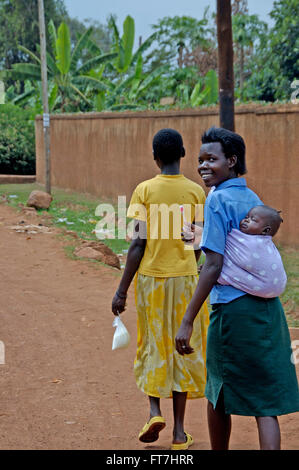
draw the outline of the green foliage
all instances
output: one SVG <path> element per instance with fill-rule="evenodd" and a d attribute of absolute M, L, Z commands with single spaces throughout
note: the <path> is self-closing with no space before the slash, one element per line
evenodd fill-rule
<path fill-rule="evenodd" d="M 275 22 L 275 24 L 271 32 L 270 39 L 270 43 L 271 53 L 275 52 L 269 65 L 273 67 L 276 76 L 280 84 L 275 91 L 275 99 L 289 99 L 290 93 L 290 85 L 292 81 L 299 77 L 299 4 L 298 0 L 281 0 L 274 2 L 274 8 L 270 15 Z"/>
<path fill-rule="evenodd" d="M 174 101 L 172 107 L 176 108 L 197 107 L 217 104 L 218 98 L 218 78 L 215 70 L 210 70 L 205 76 L 201 77 L 198 75 L 198 71 L 196 67 L 184 67 L 175 69 L 171 74 L 166 68 L 162 69 L 163 74 L 159 78 L 151 87 L 147 92 L 146 97 L 148 108 L 159 109 L 164 109 L 158 102 L 165 97 L 172 97 Z"/>
<path fill-rule="evenodd" d="M 253 61 L 256 56 L 257 52 L 261 46 L 262 39 L 267 37 L 268 31 L 268 27 L 266 23 L 260 20 L 257 15 L 252 15 L 241 13 L 237 13 L 232 18 L 233 39 L 234 43 L 235 55 L 234 73 L 235 77 L 235 84 L 237 88 L 236 93 L 242 101 L 244 98 L 244 88 L 246 79 L 250 77 L 253 71 L 252 69 Z"/>
<path fill-rule="evenodd" d="M 183 55 L 185 51 L 194 49 L 199 45 L 207 45 L 210 31 L 208 27 L 208 22 L 207 15 L 208 9 L 206 9 L 203 20 L 198 20 L 188 16 L 183 16 L 165 17 L 159 20 L 157 24 L 152 26 L 154 31 L 157 33 L 157 47 L 151 53 L 148 59 L 150 60 L 153 66 L 169 64 L 173 67 L 177 65 L 182 68 L 183 64 Z"/>
<path fill-rule="evenodd" d="M 49 103 L 51 112 L 58 110 L 68 112 L 89 110 L 90 103 L 87 94 L 92 91 L 97 90 L 100 84 L 97 79 L 88 75 L 89 71 L 116 57 L 116 53 L 102 54 L 101 50 L 90 40 L 92 30 L 90 29 L 84 32 L 77 42 L 72 51 L 71 46 L 69 27 L 63 22 L 60 26 L 57 33 L 54 23 L 50 20 L 49 25 L 50 40 L 52 51 L 47 54 L 49 89 Z M 10 77 L 14 79 L 37 81 L 41 81 L 40 61 L 39 57 L 21 45 L 20 48 L 32 58 L 35 63 L 26 64 L 22 63 L 13 64 L 12 69 L 3 71 L 0 75 L 6 77 Z M 91 48 L 99 54 L 82 63 L 82 52 L 84 48 Z M 30 93 L 21 99 L 32 98 L 32 94 L 35 94 L 35 102 L 40 101 L 40 89 L 32 86 Z M 39 52 L 39 47 L 37 44 L 37 49 Z"/>
<path fill-rule="evenodd" d="M 78 112 L 135 109 L 164 109 L 159 100 L 170 96 L 174 102 L 166 107 L 196 107 L 216 104 L 218 100 L 217 49 L 215 38 L 215 25 L 210 23 L 207 8 L 201 20 L 187 16 L 164 17 L 152 26 L 154 33 L 134 51 L 135 23 L 131 16 L 126 17 L 121 30 L 117 26 L 115 17 L 111 16 L 106 27 L 87 19 L 84 24 L 67 16 L 59 27 L 51 20 L 48 25 L 48 50 L 47 54 L 50 112 Z M 275 0 L 271 16 L 275 23 L 271 29 L 255 15 L 248 15 L 247 0 L 233 2 L 233 35 L 235 54 L 235 97 L 241 101 L 269 101 L 290 99 L 292 81 L 299 78 L 299 5 L 298 0 Z M 31 50 L 23 43 L 17 48 L 22 61 L 14 61 L 11 68 L 0 72 L 0 77 L 12 86 L 6 86 L 6 102 L 29 108 L 35 113 L 42 112 L 41 90 L 40 51 L 38 42 Z M 23 0 L 0 0 L 0 13 L 4 4 L 22 5 Z M 59 6 L 62 14 L 63 0 L 52 0 L 48 4 Z M 20 15 L 20 9 L 13 13 Z M 0 39 L 1 35 L 1 21 L 0 17 Z"/>
<path fill-rule="evenodd" d="M 0 105 L 0 174 L 35 174 L 35 149 L 34 122 L 31 118 L 31 112 L 24 110 L 12 105 Z"/>
<path fill-rule="evenodd" d="M 218 99 L 218 78 L 216 73 L 214 70 L 210 70 L 205 77 L 203 81 L 204 83 L 204 87 L 201 80 L 194 88 L 191 95 L 190 99 L 192 107 L 196 107 L 205 104 L 211 105 L 216 103 Z"/>
<path fill-rule="evenodd" d="M 273 27 L 269 30 L 262 29 L 259 33 L 259 43 L 248 62 L 248 67 L 250 73 L 246 81 L 244 92 L 244 99 L 271 101 L 280 100 L 285 100 L 289 101 L 292 92 L 291 85 L 294 80 L 299 78 L 299 4 L 298 0 L 280 0 L 274 2 L 274 7 L 270 14 L 271 18 L 275 21 Z"/>
<path fill-rule="evenodd" d="M 36 46 L 39 42 L 38 7 L 38 0 L 0 0 L 0 68 L 11 68 L 13 63 L 28 62 L 29 58 L 18 47 L 19 43 L 36 54 Z M 58 25 L 63 19 L 67 15 L 63 0 L 46 0 L 44 4 L 46 23 L 52 19 L 55 25 Z M 14 81 L 10 80 L 7 84 L 11 85 Z"/>
<path fill-rule="evenodd" d="M 69 26 L 71 39 L 72 47 L 77 43 L 78 37 L 81 37 L 87 30 L 92 29 L 92 38 L 97 47 L 101 49 L 103 52 L 108 53 L 112 47 L 113 39 L 113 35 L 111 30 L 107 24 L 103 24 L 98 21 L 91 18 L 84 19 L 83 22 L 79 21 L 78 18 L 74 18 L 66 17 L 64 21 Z M 91 57 L 89 49 L 84 49 L 82 56 L 84 61 Z"/>
<path fill-rule="evenodd" d="M 58 30 L 58 35 L 56 41 L 56 63 L 57 67 L 62 75 L 66 75 L 69 72 L 71 60 L 71 44 L 69 28 L 65 23 L 61 23 Z"/>

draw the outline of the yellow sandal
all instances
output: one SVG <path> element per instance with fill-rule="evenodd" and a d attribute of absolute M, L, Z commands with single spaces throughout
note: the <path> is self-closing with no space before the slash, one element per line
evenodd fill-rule
<path fill-rule="evenodd" d="M 186 441 L 182 443 L 176 444 L 172 444 L 171 446 L 171 450 L 186 450 L 194 443 L 193 439 L 191 435 L 187 433 L 185 433 L 186 437 Z"/>
<path fill-rule="evenodd" d="M 138 437 L 141 442 L 145 442 L 147 443 L 156 441 L 159 437 L 159 433 L 166 425 L 165 419 L 163 417 L 159 416 L 155 416 L 148 421 L 142 429 Z"/>

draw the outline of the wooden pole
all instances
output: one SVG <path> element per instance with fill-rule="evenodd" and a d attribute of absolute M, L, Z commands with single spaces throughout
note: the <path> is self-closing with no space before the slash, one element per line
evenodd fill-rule
<path fill-rule="evenodd" d="M 44 14 L 44 4 L 43 0 L 38 0 L 39 21 L 40 37 L 41 59 L 41 71 L 42 83 L 43 105 L 43 120 L 44 142 L 45 168 L 45 188 L 47 193 L 51 194 L 51 178 L 50 155 L 50 120 L 48 100 L 48 89 L 47 70 L 46 47 L 45 19 Z"/>
<path fill-rule="evenodd" d="M 218 62 L 219 84 L 220 119 L 220 127 L 233 131 L 235 130 L 234 105 L 234 80 L 233 57 L 232 25 L 231 12 L 231 0 L 217 0 L 217 26 L 218 48 Z"/>

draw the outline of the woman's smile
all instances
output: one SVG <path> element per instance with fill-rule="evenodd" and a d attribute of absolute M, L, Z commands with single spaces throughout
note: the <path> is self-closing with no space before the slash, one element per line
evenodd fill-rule
<path fill-rule="evenodd" d="M 213 174 L 213 172 L 211 171 L 204 170 L 200 170 L 200 175 L 204 181 L 205 180 L 206 180 L 210 178 Z"/>

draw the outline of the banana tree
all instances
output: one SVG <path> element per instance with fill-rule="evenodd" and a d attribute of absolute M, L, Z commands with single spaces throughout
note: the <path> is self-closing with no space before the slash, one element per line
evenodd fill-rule
<path fill-rule="evenodd" d="M 145 94 L 147 89 L 155 82 L 162 73 L 165 67 L 160 67 L 154 70 L 150 73 L 143 70 L 143 54 L 151 45 L 156 38 L 157 33 L 153 34 L 143 42 L 135 52 L 133 51 L 135 36 L 135 26 L 134 19 L 128 15 L 125 19 L 123 25 L 123 34 L 121 35 L 113 17 L 110 18 L 109 24 L 113 31 L 114 35 L 114 44 L 112 50 L 117 54 L 114 60 L 108 64 L 105 70 L 108 71 L 109 78 L 103 76 L 103 69 L 96 71 L 91 71 L 87 74 L 99 85 L 98 92 L 94 98 L 94 106 L 96 110 L 100 111 L 104 109 L 118 110 L 125 109 L 133 109 L 144 106 L 145 102 L 142 98 Z M 101 90 L 101 84 L 105 86 Z"/>
<path fill-rule="evenodd" d="M 106 85 L 88 75 L 89 71 L 106 63 L 114 59 L 118 54 L 114 52 L 105 54 L 91 41 L 92 28 L 89 28 L 79 39 L 73 50 L 71 49 L 70 32 L 68 26 L 63 22 L 59 27 L 57 33 L 53 21 L 49 22 L 49 30 L 51 49 L 51 53 L 47 52 L 47 62 L 50 93 L 49 99 L 52 111 L 58 108 L 62 111 L 68 110 L 89 109 L 92 103 L 86 94 L 86 90 L 106 90 Z M 23 46 L 18 47 L 33 59 L 33 63 L 22 63 L 14 64 L 10 70 L 3 71 L 2 75 L 21 80 L 30 80 L 33 82 L 41 82 L 41 66 L 40 58 L 35 54 Z M 82 51 L 86 48 L 92 52 L 97 51 L 97 55 L 82 63 Z M 34 87 L 22 99 L 32 97 L 36 91 Z M 39 45 L 37 49 L 39 52 Z"/>
<path fill-rule="evenodd" d="M 135 53 L 133 53 L 133 50 L 135 38 L 135 23 L 133 18 L 129 14 L 125 19 L 123 23 L 123 33 L 120 37 L 120 33 L 113 16 L 110 17 L 109 24 L 113 31 L 114 35 L 114 43 L 113 50 L 118 54 L 113 64 L 118 74 L 123 74 L 127 72 L 136 62 L 139 57 L 149 48 L 157 37 L 157 33 L 155 32 L 144 41 L 139 47 Z"/>
<path fill-rule="evenodd" d="M 216 104 L 218 97 L 218 78 L 215 70 L 210 69 L 207 73 L 205 77 L 196 84 L 191 94 L 190 99 L 190 103 L 192 107 L 196 107 L 202 105 L 209 105 Z"/>
<path fill-rule="evenodd" d="M 131 73 L 121 77 L 121 79 L 116 82 L 105 80 L 104 82 L 107 87 L 105 91 L 101 91 L 94 97 L 94 106 L 97 111 L 101 111 L 105 109 L 118 110 L 142 108 L 146 108 L 148 104 L 146 97 L 147 90 L 156 82 L 165 70 L 165 66 L 160 67 L 151 72 L 143 72 L 143 63 L 141 55 L 137 59 L 135 66 Z"/>

